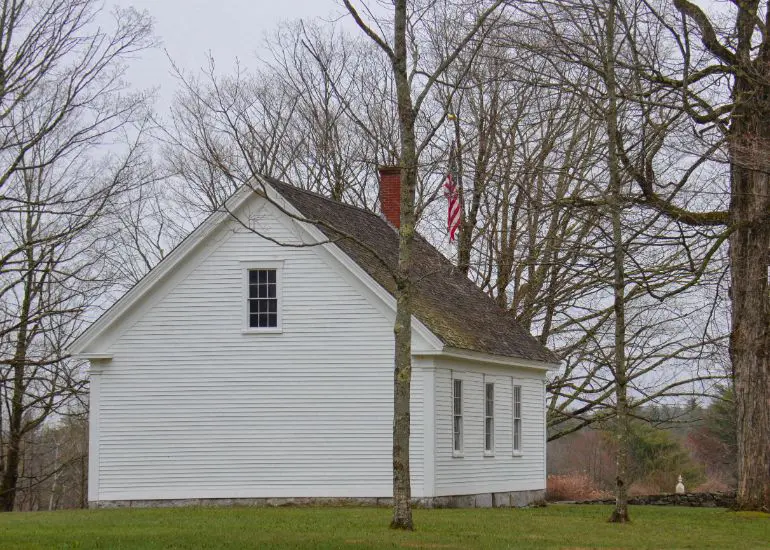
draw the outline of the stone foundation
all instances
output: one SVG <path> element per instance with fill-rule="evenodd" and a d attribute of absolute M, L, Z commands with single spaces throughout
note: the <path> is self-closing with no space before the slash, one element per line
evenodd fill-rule
<path fill-rule="evenodd" d="M 256 507 L 278 507 L 285 506 L 302 507 L 317 506 L 340 507 L 390 507 L 393 503 L 392 498 L 362 498 L 242 498 L 130 500 L 89 501 L 89 508 L 143 508 L 237 506 Z M 531 490 L 510 492 L 416 498 L 412 499 L 413 505 L 418 508 L 479 508 L 522 507 L 544 503 L 545 490 Z"/>

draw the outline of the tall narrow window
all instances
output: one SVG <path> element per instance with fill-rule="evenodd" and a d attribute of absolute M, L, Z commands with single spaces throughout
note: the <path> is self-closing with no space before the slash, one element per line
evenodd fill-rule
<path fill-rule="evenodd" d="M 257 329 L 264 328 L 274 328 L 278 326 L 277 269 L 250 269 L 248 273 L 248 327 Z"/>
<path fill-rule="evenodd" d="M 492 453 L 494 449 L 494 383 L 485 383 L 485 453 Z"/>
<path fill-rule="evenodd" d="M 521 402 L 522 394 L 520 385 L 513 385 L 513 453 L 517 454 L 521 453 L 522 426 L 521 411 Z"/>
<path fill-rule="evenodd" d="M 453 382 L 453 451 L 456 455 L 462 452 L 463 438 L 462 393 L 462 380 L 454 379 Z"/>

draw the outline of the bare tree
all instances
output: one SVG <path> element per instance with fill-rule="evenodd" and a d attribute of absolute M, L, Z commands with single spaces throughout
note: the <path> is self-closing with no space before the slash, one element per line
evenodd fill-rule
<path fill-rule="evenodd" d="M 704 138 L 712 140 L 712 154 L 724 148 L 729 166 L 729 203 L 726 208 L 709 209 L 707 199 L 700 200 L 701 207 L 687 203 L 687 189 L 680 185 L 668 189 L 656 171 L 636 169 L 635 175 L 646 204 L 682 222 L 703 227 L 728 226 L 732 309 L 730 347 L 738 415 L 738 508 L 750 510 L 770 510 L 770 376 L 770 295 L 767 270 L 770 263 L 770 145 L 770 44 L 770 5 L 765 1 L 733 2 L 728 11 L 729 25 L 717 25 L 707 11 L 686 0 L 673 0 L 675 13 L 670 13 L 665 6 L 651 6 L 655 16 L 665 21 L 678 55 L 676 61 L 653 67 L 646 75 L 650 80 L 674 92 L 682 110 Z M 641 166 L 630 159 L 629 166 Z M 713 89 L 727 92 L 714 94 Z"/>
<path fill-rule="evenodd" d="M 138 162 L 132 180 L 142 184 L 116 197 L 107 223 L 100 224 L 101 238 L 108 246 L 105 253 L 109 280 L 114 282 L 114 292 L 126 292 L 165 257 L 188 233 L 195 218 L 180 210 L 180 205 L 166 178 L 158 176 L 158 168 L 148 161 Z"/>
<path fill-rule="evenodd" d="M 631 412 L 651 401 L 696 393 L 720 376 L 718 369 L 704 373 L 701 368 L 718 347 L 721 334 L 713 334 L 707 305 L 704 316 L 687 315 L 703 307 L 684 303 L 688 291 L 698 286 L 699 298 L 714 299 L 713 289 L 701 284 L 711 276 L 719 277 L 720 269 L 713 264 L 714 274 L 708 271 L 707 260 L 718 254 L 726 236 L 699 232 L 690 235 L 677 223 L 636 207 L 630 190 L 634 175 L 626 160 L 629 150 L 655 134 L 660 142 L 649 161 L 663 174 L 683 173 L 686 182 L 703 164 L 680 152 L 686 130 L 678 110 L 667 105 L 665 93 L 638 79 L 639 59 L 657 56 L 659 44 L 643 42 L 656 22 L 643 19 L 633 3 L 613 2 L 607 5 L 578 1 L 570 2 L 535 1 L 516 4 L 518 16 L 511 24 L 517 32 L 510 45 L 535 57 L 543 66 L 529 65 L 542 75 L 539 94 L 558 91 L 578 104 L 573 120 L 586 120 L 567 129 L 567 135 L 590 141 L 585 172 L 565 164 L 569 193 L 550 193 L 557 198 L 551 205 L 565 209 L 568 217 L 587 221 L 575 235 L 581 235 L 574 270 L 577 284 L 564 283 L 564 293 L 554 294 L 558 315 L 543 315 L 539 295 L 545 281 L 559 273 L 563 265 L 523 268 L 513 272 L 514 304 L 523 307 L 532 328 L 544 321 L 553 343 L 561 342 L 567 368 L 551 382 L 551 426 L 561 425 L 555 437 L 600 420 L 612 418 L 619 438 L 616 520 L 627 521 L 626 491 L 628 482 L 624 441 Z M 550 244 L 564 245 L 563 232 L 549 233 L 544 253 L 527 256 L 518 266 L 536 266 L 539 261 L 571 257 Z M 535 219 L 547 220 L 549 206 L 534 203 Z M 524 233 L 537 243 L 543 230 L 529 226 Z M 520 198 L 518 212 L 526 214 L 527 198 Z M 681 337 L 665 336 L 674 326 Z M 684 364 L 687 356 L 694 360 L 689 368 Z M 696 183 L 705 189 L 709 182 L 701 180 Z M 526 249 L 524 240 L 513 251 Z"/>
<path fill-rule="evenodd" d="M 480 47 L 469 44 L 475 39 L 479 44 L 483 39 L 478 36 L 485 23 L 501 5 L 502 1 L 480 2 L 472 22 L 446 54 L 431 68 L 419 67 L 420 58 L 413 49 L 419 47 L 409 40 L 423 13 L 444 7 L 437 1 L 409 3 L 405 0 L 395 0 L 392 23 L 393 35 L 392 44 L 361 17 L 359 10 L 348 0 L 344 0 L 344 4 L 359 27 L 388 56 L 395 82 L 400 135 L 399 160 L 402 172 L 401 185 L 398 268 L 395 276 L 397 309 L 394 329 L 395 341 L 393 448 L 393 468 L 394 510 L 391 528 L 413 529 L 409 464 L 411 357 L 412 280 L 410 276 L 413 260 L 413 245 L 417 220 L 415 202 L 418 179 L 419 151 L 415 127 L 423 103 L 437 81 L 467 48 Z M 416 82 L 423 75 L 422 87 L 415 90 Z"/>
<path fill-rule="evenodd" d="M 95 22 L 102 12 L 100 4 L 92 0 L 4 1 L 0 18 L 3 40 L 0 49 L 0 191 L 0 223 L 3 227 L 0 254 L 0 409 L 0 431 L 8 434 L 0 451 L 0 510 L 13 511 L 24 437 L 67 406 L 85 387 L 80 365 L 66 356 L 65 347 L 84 321 L 85 310 L 97 301 L 106 282 L 99 242 L 92 231 L 113 206 L 112 198 L 134 185 L 131 176 L 140 152 L 146 96 L 128 93 L 123 78 L 125 59 L 153 44 L 148 17 L 133 10 L 115 10 L 113 32 L 100 31 Z M 113 153 L 96 154 L 96 146 L 112 145 Z M 134 122 L 139 123 L 139 131 L 132 130 Z"/>
<path fill-rule="evenodd" d="M 619 523 L 629 522 L 628 507 L 628 463 L 630 428 L 626 355 L 626 290 L 625 251 L 623 245 L 622 210 L 622 178 L 617 150 L 618 134 L 618 105 L 616 77 L 615 71 L 616 41 L 615 33 L 617 0 L 609 0 L 605 24 L 606 33 L 604 43 L 603 61 L 607 95 L 607 111 L 606 122 L 607 128 L 609 183 L 609 199 L 612 221 L 613 271 L 613 305 L 615 321 L 614 340 L 614 360 L 613 365 L 616 408 L 616 437 L 617 441 L 616 462 L 616 504 L 609 521 Z"/>

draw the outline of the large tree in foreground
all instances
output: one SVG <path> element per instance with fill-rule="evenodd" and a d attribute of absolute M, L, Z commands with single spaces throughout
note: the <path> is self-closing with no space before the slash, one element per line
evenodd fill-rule
<path fill-rule="evenodd" d="M 393 439 L 393 478 L 394 510 L 391 528 L 413 529 L 409 461 L 412 312 L 413 286 L 411 278 L 416 221 L 415 197 L 418 179 L 419 153 L 416 131 L 416 121 L 422 105 L 433 87 L 466 49 L 478 48 L 482 40 L 484 24 L 502 3 L 502 0 L 490 2 L 473 2 L 465 8 L 473 14 L 470 25 L 462 25 L 462 35 L 449 42 L 446 54 L 439 57 L 433 67 L 427 68 L 420 66 L 417 44 L 413 42 L 415 27 L 424 24 L 425 15 L 448 7 L 448 3 L 435 0 L 411 2 L 404 0 L 395 0 L 392 21 L 393 37 L 392 43 L 376 32 L 370 24 L 364 21 L 358 10 L 350 0 L 344 0 L 344 4 L 360 28 L 386 55 L 390 62 L 395 85 L 400 137 L 400 152 L 398 160 L 402 170 L 401 183 L 398 266 L 395 275 L 397 308 L 394 328 L 395 342 Z"/>
<path fill-rule="evenodd" d="M 706 196 L 694 202 L 685 187 L 659 181 L 644 159 L 625 158 L 627 166 L 633 169 L 646 204 L 663 212 L 682 223 L 697 226 L 725 226 L 728 233 L 732 308 L 730 345 L 737 409 L 738 469 L 738 507 L 747 510 L 770 510 L 770 289 L 768 285 L 768 270 L 770 263 L 770 3 L 765 0 L 733 1 L 717 26 L 707 12 L 687 0 L 673 0 L 674 11 L 664 4 L 654 15 L 671 22 L 668 28 L 677 47 L 678 61 L 661 63 L 648 70 L 638 67 L 651 81 L 676 92 L 682 110 L 688 116 L 699 135 L 713 139 L 716 144 L 712 150 L 724 149 L 729 170 L 729 203 L 726 210 L 709 210 L 696 207 L 710 202 Z M 728 99 L 716 92 L 727 87 Z"/>

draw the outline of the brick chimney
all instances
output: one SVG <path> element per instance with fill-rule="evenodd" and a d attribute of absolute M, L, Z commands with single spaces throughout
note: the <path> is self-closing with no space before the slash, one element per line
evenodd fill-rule
<path fill-rule="evenodd" d="M 378 169 L 380 178 L 379 197 L 381 210 L 386 219 L 396 228 L 400 228 L 400 216 L 401 168 L 397 166 L 380 166 Z"/>

